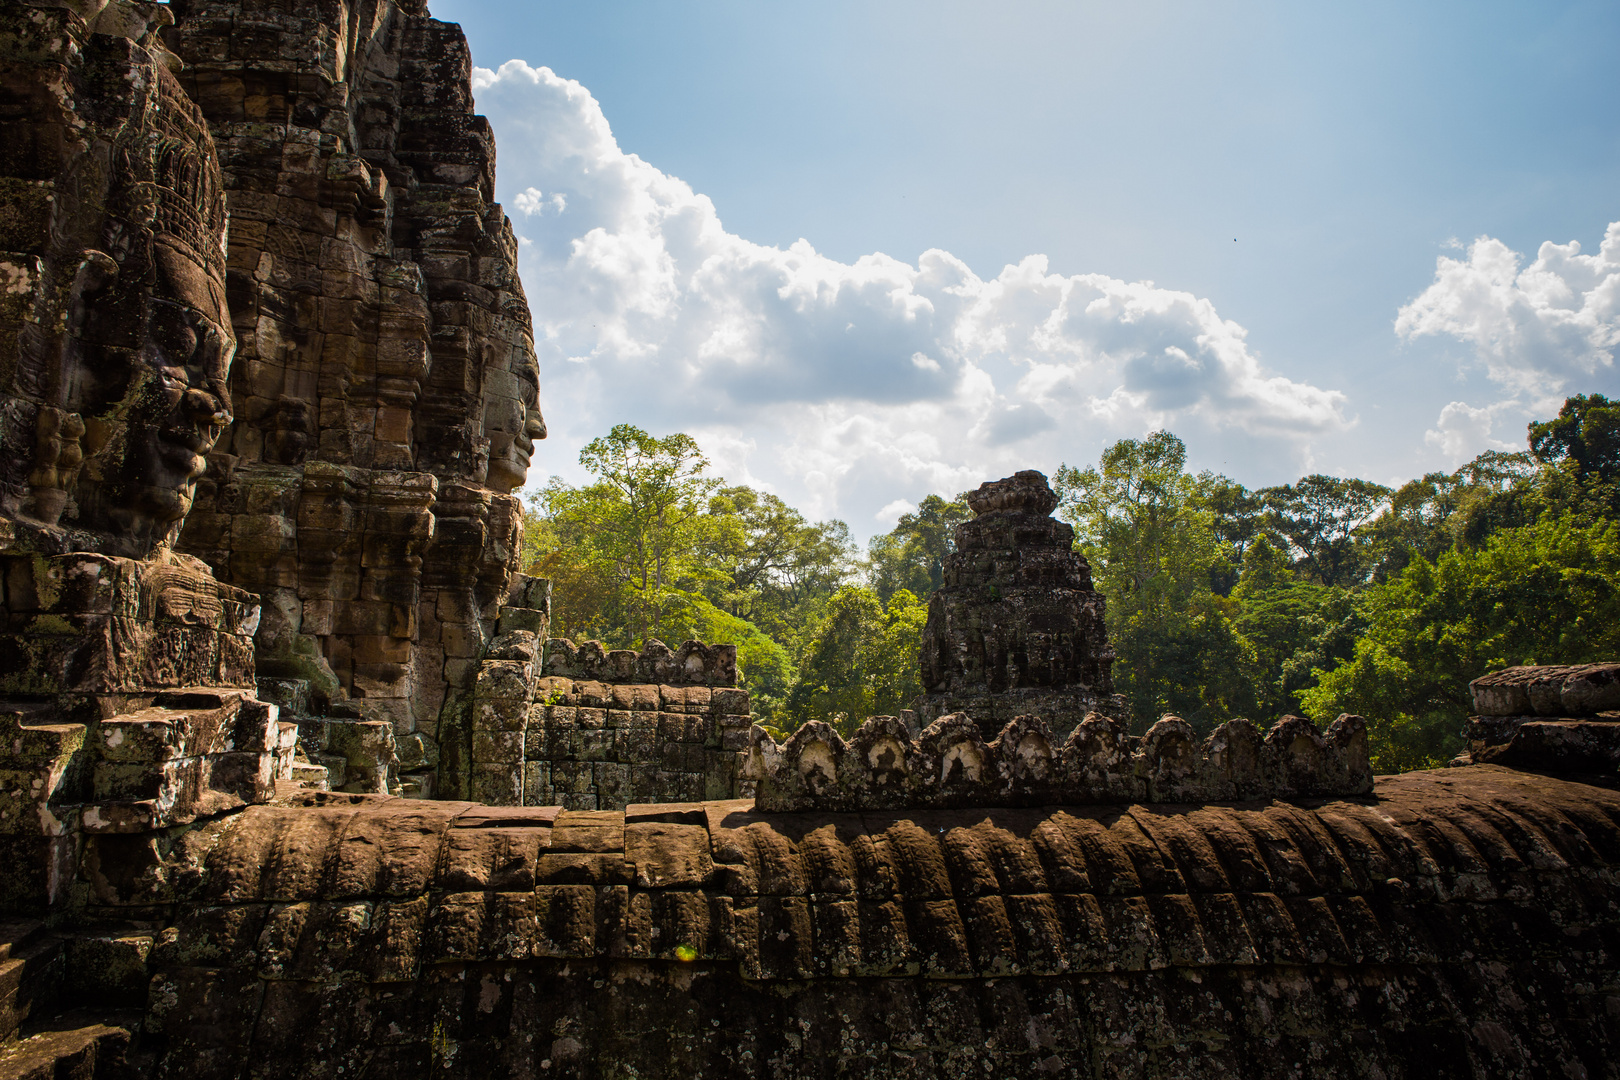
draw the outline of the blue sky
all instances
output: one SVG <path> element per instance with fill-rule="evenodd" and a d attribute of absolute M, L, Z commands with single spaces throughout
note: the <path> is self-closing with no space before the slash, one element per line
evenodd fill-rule
<path fill-rule="evenodd" d="M 1457 463 L 1490 446 L 1522 446 L 1523 425 L 1575 391 L 1620 392 L 1620 230 L 1602 246 L 1620 205 L 1620 4 L 1016 3 L 915 2 L 510 4 L 432 0 L 433 15 L 462 24 L 480 69 L 475 92 L 499 139 L 499 193 L 524 241 L 523 274 L 541 333 L 543 403 L 551 429 L 531 480 L 554 472 L 578 480 L 578 446 L 620 421 L 695 434 L 727 479 L 753 482 L 867 537 L 932 490 L 948 495 L 1014 469 L 1091 461 L 1107 442 L 1166 426 L 1186 439 L 1193 463 L 1259 486 L 1315 471 L 1393 481 Z"/>

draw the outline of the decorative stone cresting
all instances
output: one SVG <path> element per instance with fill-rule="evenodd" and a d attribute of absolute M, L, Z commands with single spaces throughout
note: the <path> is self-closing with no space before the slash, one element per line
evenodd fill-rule
<path fill-rule="evenodd" d="M 1246 718 L 1228 721 L 1200 743 L 1187 721 L 1167 715 L 1140 738 L 1129 736 L 1117 721 L 1095 713 L 1087 717 L 1061 744 L 1041 718 L 1016 717 L 993 741 L 985 743 L 978 724 L 963 714 L 938 718 L 913 741 L 899 718 L 871 717 L 846 743 L 830 725 L 817 721 L 806 724 L 781 745 L 761 726 L 752 727 L 742 776 L 757 783 L 756 810 L 766 812 L 1030 806 L 1088 803 L 1195 803 L 1365 794 L 1372 789 L 1364 718 L 1345 713 L 1324 733 L 1304 717 L 1286 716 L 1264 734 Z"/>
<path fill-rule="evenodd" d="M 606 650 L 600 641 L 587 641 L 577 646 L 569 639 L 550 639 L 546 644 L 544 675 L 610 683 L 630 683 L 675 686 L 736 686 L 736 646 L 725 644 L 707 645 L 697 641 L 687 641 L 674 650 L 658 640 L 649 641 L 641 650 Z"/>
<path fill-rule="evenodd" d="M 1090 712 L 1124 716 L 1124 702 L 1113 693 L 1110 669 L 1114 655 L 1106 639 L 1104 598 L 1093 589 L 1089 566 L 1073 548 L 1073 528 L 1048 516 L 1059 502 L 1042 473 L 1030 469 L 981 486 L 967 498 L 976 517 L 954 529 L 956 549 L 945 561 L 943 586 L 930 597 L 920 656 L 924 692 L 913 706 L 923 724 L 952 712 L 973 715 L 987 739 L 1017 715 L 1042 715 L 1061 739 Z"/>

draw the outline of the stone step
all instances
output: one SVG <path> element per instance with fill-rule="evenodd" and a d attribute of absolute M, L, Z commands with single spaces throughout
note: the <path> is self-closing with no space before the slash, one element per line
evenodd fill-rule
<path fill-rule="evenodd" d="M 23 948 L 39 941 L 47 935 L 44 923 L 37 920 L 10 920 L 0 922 L 0 961 L 9 960 Z"/>
<path fill-rule="evenodd" d="M 57 1018 L 43 1028 L 0 1048 L 0 1080 L 115 1080 L 134 1073 L 128 1067 L 128 1055 L 139 1020 L 139 1012 L 121 1012 L 104 1015 L 72 1013 Z"/>
<path fill-rule="evenodd" d="M 58 1007 L 65 966 L 61 940 L 44 932 L 39 924 L 16 923 L 7 925 L 3 935 L 9 938 L 0 945 L 4 950 L 6 959 L 0 960 L 0 1041 L 11 1040 L 30 1017 L 48 1015 Z"/>

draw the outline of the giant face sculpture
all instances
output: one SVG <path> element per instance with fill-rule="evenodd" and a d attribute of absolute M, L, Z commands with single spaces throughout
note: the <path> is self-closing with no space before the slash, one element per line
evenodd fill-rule
<path fill-rule="evenodd" d="M 536 357 L 526 337 L 511 343 L 505 364 L 491 364 L 487 377 L 490 383 L 485 396 L 484 432 L 490 441 L 489 462 L 486 481 L 489 487 L 503 494 L 522 486 L 529 470 L 535 441 L 546 438 L 546 428 L 539 406 L 539 378 Z"/>
<path fill-rule="evenodd" d="M 55 162 L 39 153 L 21 169 L 48 176 L 21 178 L 51 189 L 31 245 L 30 296 L 4 338 L 16 341 L 16 359 L 5 397 L 4 437 L 9 451 L 0 511 L 31 530 L 43 545 L 140 556 L 169 541 L 190 506 L 195 481 L 230 412 L 226 378 L 235 344 L 225 305 L 225 202 L 217 156 L 203 119 L 173 78 L 154 31 L 170 19 L 165 8 L 128 0 L 110 5 L 89 24 L 76 12 L 0 0 L 0 20 L 37 29 L 36 40 L 56 44 L 62 62 L 79 68 L 70 82 L 54 78 L 58 65 L 28 63 L 28 54 L 5 58 L 4 105 L 36 108 L 33 143 L 59 148 Z"/>

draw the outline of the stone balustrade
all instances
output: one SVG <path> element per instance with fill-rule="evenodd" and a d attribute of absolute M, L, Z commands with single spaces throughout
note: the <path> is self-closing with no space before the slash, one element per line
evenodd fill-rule
<path fill-rule="evenodd" d="M 1304 717 L 1286 716 L 1264 734 L 1251 720 L 1232 719 L 1201 742 L 1188 722 L 1167 715 L 1140 738 L 1129 736 L 1122 725 L 1097 713 L 1085 718 L 1061 745 L 1040 718 L 1017 717 L 986 743 L 976 722 L 960 713 L 939 718 L 912 741 L 899 718 L 871 717 L 847 742 L 825 722 L 808 722 L 781 745 L 761 726 L 752 727 L 741 775 L 757 783 L 756 809 L 767 812 L 1023 806 L 1110 802 L 1201 803 L 1296 797 L 1360 795 L 1372 790 L 1365 721 L 1359 716 L 1344 714 L 1324 733 Z"/>

